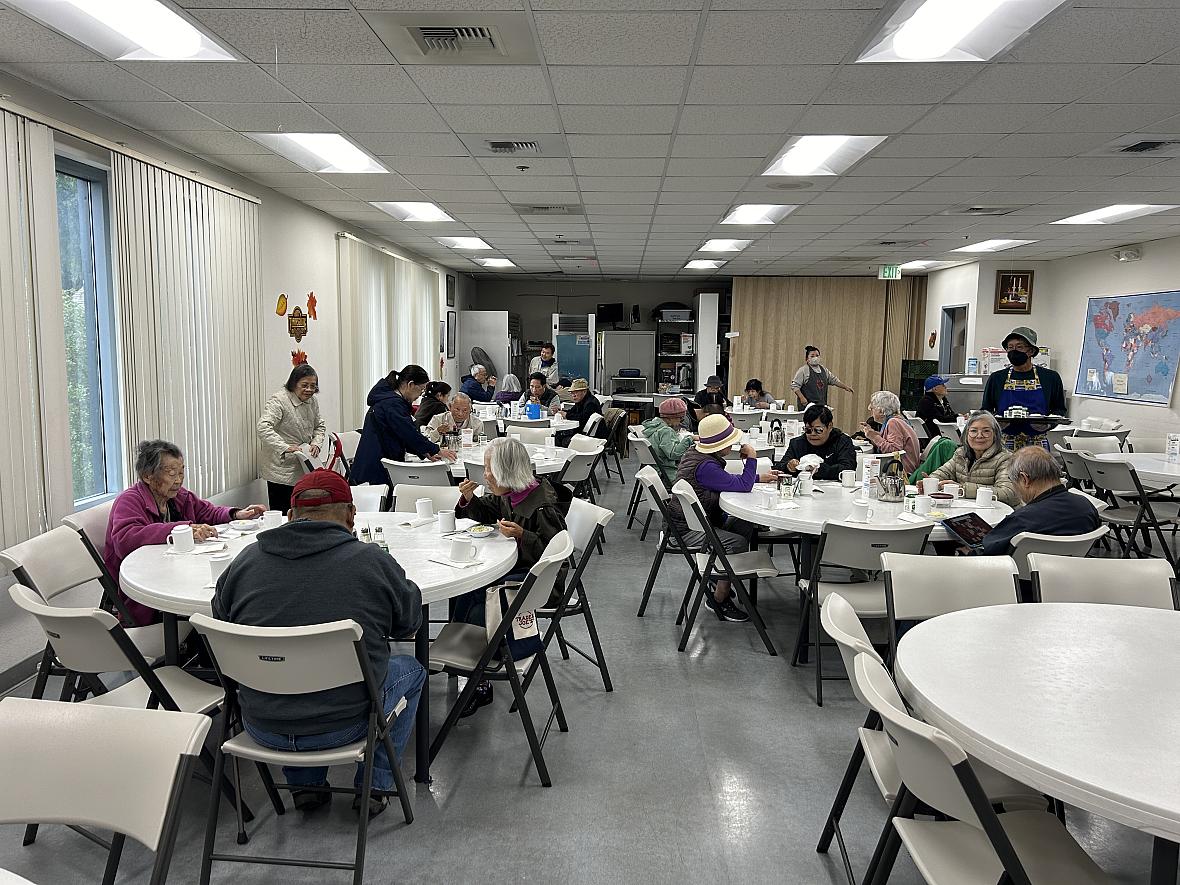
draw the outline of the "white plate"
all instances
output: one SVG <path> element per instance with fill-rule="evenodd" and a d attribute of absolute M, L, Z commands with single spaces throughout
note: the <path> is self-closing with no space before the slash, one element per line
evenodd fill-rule
<path fill-rule="evenodd" d="M 230 528 L 240 532 L 253 532 L 259 530 L 262 526 L 260 519 L 251 519 L 249 520 L 231 520 L 228 524 Z"/>
<path fill-rule="evenodd" d="M 495 526 L 477 525 L 471 527 L 466 530 L 468 535 L 476 539 L 480 539 L 492 537 L 498 532 Z"/>

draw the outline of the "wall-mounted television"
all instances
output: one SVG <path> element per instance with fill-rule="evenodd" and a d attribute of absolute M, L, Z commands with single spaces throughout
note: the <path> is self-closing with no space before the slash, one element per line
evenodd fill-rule
<path fill-rule="evenodd" d="M 625 303 L 598 303 L 596 306 L 596 325 L 601 324 L 607 324 L 624 323 L 627 319 L 627 312 Z"/>

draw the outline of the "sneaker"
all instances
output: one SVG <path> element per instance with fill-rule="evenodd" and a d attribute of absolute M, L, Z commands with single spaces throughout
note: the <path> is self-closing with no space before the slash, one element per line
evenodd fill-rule
<path fill-rule="evenodd" d="M 293 804 L 297 810 L 305 812 L 313 811 L 330 803 L 332 795 L 330 792 L 323 792 L 311 790 L 297 790 L 292 793 Z M 328 787 L 328 782 L 311 786 Z"/>
<path fill-rule="evenodd" d="M 368 802 L 368 816 L 370 819 L 382 813 L 389 806 L 388 798 L 384 796 L 374 796 L 370 795 Z M 352 809 L 359 813 L 361 806 L 361 796 L 354 796 L 352 804 Z"/>
<path fill-rule="evenodd" d="M 736 606 L 731 597 L 721 602 L 717 601 L 711 593 L 706 592 L 704 601 L 706 606 L 717 615 L 718 619 L 723 621 L 740 622 L 747 621 L 750 616 Z"/>
<path fill-rule="evenodd" d="M 490 681 L 482 681 L 476 688 L 474 693 L 464 709 L 460 714 L 460 718 L 469 717 L 475 713 L 482 707 L 491 704 L 493 700 L 493 687 Z"/>

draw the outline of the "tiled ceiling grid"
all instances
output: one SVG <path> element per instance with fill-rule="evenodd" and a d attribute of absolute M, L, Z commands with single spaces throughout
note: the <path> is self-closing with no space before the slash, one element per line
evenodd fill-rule
<path fill-rule="evenodd" d="M 433 0 L 200 0 L 180 0 L 197 22 L 248 62 L 110 62 L 0 3 L 0 67 L 445 264 L 485 276 L 555 273 L 621 278 L 708 279 L 711 274 L 680 270 L 704 240 L 714 237 L 754 239 L 716 274 L 864 274 L 880 263 L 946 258 L 957 246 L 998 236 L 1039 241 L 1005 254 L 1005 258 L 1055 258 L 1180 234 L 1180 210 L 1099 228 L 1049 226 L 1056 219 L 1115 203 L 1180 203 L 1180 157 L 1093 155 L 1126 133 L 1180 137 L 1180 0 L 1080 0 L 1059 10 L 992 63 L 856 65 L 853 60 L 896 4 L 858 0 Z M 466 10 L 473 24 L 488 10 L 527 15 L 540 64 L 475 66 L 399 63 L 363 17 L 367 12 Z M 790 136 L 803 134 L 887 135 L 889 140 L 843 176 L 803 179 L 803 190 L 775 189 L 797 180 L 758 175 Z M 237 133 L 278 130 L 344 132 L 393 170 L 389 175 L 311 174 Z M 569 156 L 484 157 L 468 149 L 489 138 L 556 136 Z M 478 234 L 520 270 L 489 272 L 435 241 L 434 236 Z M 726 210 L 738 203 L 793 203 L 802 207 L 772 228 L 718 225 Z M 369 200 L 431 200 L 446 209 L 455 223 L 402 223 L 368 205 Z M 511 204 L 566 204 L 584 205 L 585 216 L 519 216 Z M 983 218 L 940 214 L 970 204 L 1015 208 L 1008 216 Z M 594 255 L 597 265 L 567 260 Z"/>

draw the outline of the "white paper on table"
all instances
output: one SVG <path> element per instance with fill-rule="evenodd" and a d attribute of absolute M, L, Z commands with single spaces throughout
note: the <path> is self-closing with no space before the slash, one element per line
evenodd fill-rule
<path fill-rule="evenodd" d="M 923 524 L 929 522 L 929 519 L 925 516 L 910 512 L 902 512 L 897 515 L 897 519 L 904 522 Z"/>
<path fill-rule="evenodd" d="M 393 524 L 396 529 L 408 530 L 422 526 L 433 522 L 436 517 L 423 518 L 411 517 Z"/>
<path fill-rule="evenodd" d="M 227 549 L 227 544 L 220 542 L 202 542 L 197 544 L 193 551 L 178 551 L 174 549 L 167 550 L 165 554 L 172 555 L 194 555 L 215 553 L 223 551 Z"/>
<path fill-rule="evenodd" d="M 464 569 L 476 566 L 482 564 L 482 560 L 476 559 L 464 561 L 456 561 L 440 554 L 428 557 L 429 562 L 446 565 L 458 569 Z"/>
<path fill-rule="evenodd" d="M 218 529 L 218 537 L 223 540 L 232 540 L 241 537 L 242 533 L 236 530 L 223 527 Z"/>

